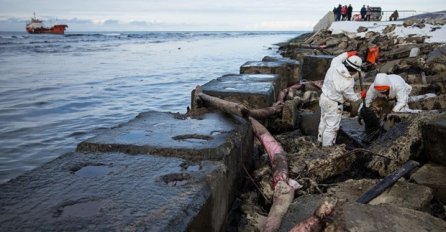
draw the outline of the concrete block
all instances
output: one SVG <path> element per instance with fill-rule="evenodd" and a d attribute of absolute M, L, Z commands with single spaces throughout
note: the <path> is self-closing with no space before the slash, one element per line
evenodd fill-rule
<path fill-rule="evenodd" d="M 159 155 L 169 157 L 177 157 L 192 161 L 208 160 L 221 161 L 226 168 L 225 173 L 227 180 L 224 186 L 231 195 L 219 197 L 228 204 L 221 209 L 227 212 L 241 183 L 241 165 L 250 166 L 253 143 L 253 136 L 250 125 L 243 118 L 220 113 L 209 113 L 192 118 L 180 114 L 157 112 L 153 112 L 142 113 L 129 122 L 110 129 L 104 133 L 80 143 L 76 150 L 80 152 L 121 152 L 129 154 L 142 154 Z"/>
<path fill-rule="evenodd" d="M 275 74 L 279 76 L 279 85 L 280 89 L 279 91 L 288 87 L 288 79 L 289 73 L 287 65 L 283 62 L 265 61 L 249 61 L 245 63 L 240 67 L 240 74 Z"/>
<path fill-rule="evenodd" d="M 210 113 L 192 118 L 179 114 L 164 112 L 149 111 L 140 114 L 134 119 L 111 129 L 97 136 L 82 142 L 77 146 L 77 151 L 82 152 L 122 152 L 130 154 L 154 154 L 168 156 L 175 156 L 192 160 L 221 160 L 232 152 L 232 149 L 238 148 L 234 145 L 245 141 L 250 142 L 244 138 L 249 135 L 250 130 L 245 120 L 220 113 Z M 241 137 L 236 136 L 240 134 Z"/>
<path fill-rule="evenodd" d="M 427 163 L 420 168 L 413 174 L 409 177 L 418 184 L 428 186 L 434 190 L 434 196 L 439 200 L 446 204 L 446 167 L 433 163 Z"/>
<path fill-rule="evenodd" d="M 446 117 L 442 117 L 432 121 L 422 126 L 422 135 L 424 146 L 424 154 L 432 161 L 446 166 L 446 145 L 445 141 L 446 135 Z"/>
<path fill-rule="evenodd" d="M 290 86 L 299 83 L 301 79 L 301 65 L 299 61 L 293 59 L 282 57 L 274 57 L 266 56 L 261 60 L 264 61 L 270 61 L 283 62 L 287 64 L 289 74 L 288 77 L 288 86 Z"/>
<path fill-rule="evenodd" d="M 304 56 L 302 68 L 302 79 L 314 81 L 315 80 L 324 80 L 325 76 L 326 73 L 330 66 L 331 62 L 334 57 L 335 56 L 321 55 L 306 55 L 308 56 Z"/>
<path fill-rule="evenodd" d="M 226 75 L 207 83 L 202 86 L 204 94 L 220 98 L 225 100 L 242 104 L 251 109 L 258 109 L 271 106 L 276 100 L 278 91 L 275 86 L 277 82 L 275 81 L 277 77 L 276 75 L 268 74 L 244 74 L 240 75 Z M 192 99 L 192 106 L 194 107 L 195 103 L 194 99 Z"/>
<path fill-rule="evenodd" d="M 227 168 L 222 162 L 210 161 L 201 161 L 193 162 L 180 158 L 156 156 L 151 154 L 141 155 L 131 155 L 120 153 L 69 153 L 26 173 L 0 186 L 0 231 L 161 231 L 223 231 L 228 207 L 229 195 Z"/>

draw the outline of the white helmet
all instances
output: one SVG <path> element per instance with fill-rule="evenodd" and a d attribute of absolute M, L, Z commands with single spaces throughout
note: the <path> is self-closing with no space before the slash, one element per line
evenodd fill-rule
<path fill-rule="evenodd" d="M 359 57 L 355 55 L 353 56 L 351 56 L 347 58 L 346 63 L 348 65 L 354 69 L 358 71 L 361 71 L 362 61 L 363 60 Z"/>
<path fill-rule="evenodd" d="M 376 76 L 374 83 L 374 86 L 375 90 L 382 92 L 389 90 L 390 86 L 390 80 L 387 74 L 383 73 L 378 73 Z"/>

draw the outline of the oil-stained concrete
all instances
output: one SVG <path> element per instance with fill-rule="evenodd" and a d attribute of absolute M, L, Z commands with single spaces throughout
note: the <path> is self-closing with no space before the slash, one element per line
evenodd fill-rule
<path fill-rule="evenodd" d="M 270 74 L 242 74 L 240 75 L 226 75 L 213 80 L 203 85 L 203 93 L 229 101 L 242 104 L 251 109 L 258 109 L 268 107 L 272 105 L 276 101 L 278 89 L 276 87 L 276 82 L 274 78 L 278 78 L 277 76 Z M 196 101 L 192 100 L 192 106 L 194 107 Z"/>
<path fill-rule="evenodd" d="M 309 80 L 324 80 L 325 76 L 326 73 L 330 66 L 331 62 L 334 57 L 333 56 L 325 55 L 306 55 L 303 60 L 302 71 L 302 79 Z"/>
<path fill-rule="evenodd" d="M 353 202 L 338 202 L 334 212 L 334 216 L 330 217 L 326 224 L 328 231 L 355 231 L 359 232 L 374 231 L 444 231 L 446 224 L 444 220 L 434 217 L 426 213 L 410 209 L 400 207 L 390 204 L 370 205 Z M 281 232 L 289 231 L 295 224 L 304 220 L 313 214 L 314 210 L 323 202 L 325 196 L 319 195 L 308 195 L 297 198 L 290 206 L 279 230 Z"/>
<path fill-rule="evenodd" d="M 225 219 L 229 194 L 227 171 L 227 167 L 220 162 L 210 161 L 191 162 L 181 158 L 165 157 L 150 155 L 131 155 L 120 153 L 68 153 L 5 184 L 0 185 L 0 231 L 161 231 L 220 231 Z"/>
<path fill-rule="evenodd" d="M 220 113 L 208 113 L 197 115 L 192 118 L 185 115 L 160 112 L 146 112 L 139 115 L 129 122 L 108 130 L 102 134 L 82 142 L 78 145 L 77 152 L 121 152 L 136 155 L 159 155 L 167 157 L 178 157 L 193 162 L 208 160 L 220 161 L 224 167 L 225 181 L 216 180 L 212 192 L 212 196 L 219 204 L 208 201 L 204 207 L 208 208 L 205 214 L 213 215 L 216 222 L 212 222 L 213 230 L 218 232 L 221 228 L 242 180 L 241 173 L 243 165 L 249 168 L 251 164 L 251 157 L 253 145 L 253 134 L 250 127 L 246 121 L 239 117 Z"/>
<path fill-rule="evenodd" d="M 288 79 L 290 74 L 287 67 L 286 63 L 282 62 L 270 61 L 247 61 L 247 62 L 243 64 L 240 68 L 240 74 L 275 74 L 279 76 L 279 87 L 280 89 L 284 89 L 288 87 Z"/>
<path fill-rule="evenodd" d="M 103 133 L 80 143 L 76 150 L 82 152 L 122 152 L 132 154 L 156 154 L 168 156 L 176 156 L 193 160 L 221 160 L 233 152 L 238 146 L 242 138 L 248 136 L 249 128 L 245 120 L 220 113 L 210 113 L 194 118 L 187 117 L 179 114 L 152 111 L 139 114 L 135 119 L 117 127 L 109 129 Z"/>

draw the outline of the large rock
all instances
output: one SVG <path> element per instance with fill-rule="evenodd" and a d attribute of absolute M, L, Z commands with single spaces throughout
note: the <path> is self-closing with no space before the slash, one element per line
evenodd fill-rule
<path fill-rule="evenodd" d="M 422 125 L 439 117 L 440 117 L 440 114 L 424 112 L 415 114 L 407 113 L 393 113 L 388 115 L 386 119 L 385 126 L 387 128 L 387 132 L 382 135 L 367 148 L 375 154 L 380 154 L 380 156 L 373 156 L 372 160 L 368 163 L 368 168 L 377 171 L 381 176 L 386 176 L 399 168 L 404 163 L 410 159 L 414 160 L 421 159 L 423 148 L 422 135 L 421 131 Z"/>
<path fill-rule="evenodd" d="M 422 127 L 422 134 L 424 145 L 424 152 L 429 159 L 434 162 L 441 164 L 446 165 L 446 145 L 445 141 L 446 135 L 446 115 L 445 117 L 439 118 L 430 122 L 429 122 Z"/>
<path fill-rule="evenodd" d="M 372 205 L 361 204 L 354 202 L 339 202 L 335 209 L 334 215 L 326 225 L 326 228 L 330 231 L 352 231 L 359 232 L 392 231 L 402 232 L 409 231 L 422 231 L 431 232 L 435 231 L 442 232 L 446 227 L 446 221 L 432 216 L 426 213 L 410 209 L 398 207 L 390 204 Z M 290 206 L 279 230 L 281 232 L 289 231 L 294 225 L 304 220 L 312 215 L 314 211 L 324 200 L 323 196 L 317 195 L 308 195 L 297 198 Z"/>
<path fill-rule="evenodd" d="M 446 95 L 444 94 L 438 96 L 434 96 L 431 94 L 427 95 L 410 97 L 409 100 L 408 104 L 410 109 L 431 110 L 437 110 L 446 109 Z"/>
<path fill-rule="evenodd" d="M 0 185 L 0 231 L 161 231 L 220 231 L 224 226 L 230 194 L 227 185 L 230 180 L 226 174 L 227 167 L 220 162 L 210 161 L 191 162 L 181 158 L 155 156 L 150 154 L 132 155 L 114 153 L 72 153 L 66 154 L 7 183 Z"/>
<path fill-rule="evenodd" d="M 433 189 L 435 197 L 439 200 L 446 204 L 446 167 L 433 163 L 428 163 L 419 168 L 412 176 L 411 174 L 411 179 L 418 183 L 418 184 L 427 186 Z"/>
<path fill-rule="evenodd" d="M 330 66 L 331 62 L 334 57 L 333 56 L 323 55 L 306 55 L 308 56 L 304 56 L 303 60 L 302 71 L 302 79 L 309 80 L 324 80 L 325 76 L 326 73 Z"/>

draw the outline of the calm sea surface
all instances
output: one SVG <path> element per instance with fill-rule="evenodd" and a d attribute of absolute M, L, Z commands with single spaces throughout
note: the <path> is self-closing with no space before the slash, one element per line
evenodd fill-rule
<path fill-rule="evenodd" d="M 23 33 L 0 32 L 0 183 L 4 182 L 74 149 L 78 143 L 100 133 L 103 129 L 112 127 L 134 118 L 138 113 L 151 110 L 186 113 L 186 107 L 190 105 L 190 94 L 196 85 L 201 85 L 224 74 L 239 73 L 240 66 L 248 60 L 261 60 L 265 55 L 278 56 L 275 44 L 298 36 L 302 32 L 195 32 L 71 33 L 62 36 L 54 35 L 30 35 Z"/>

